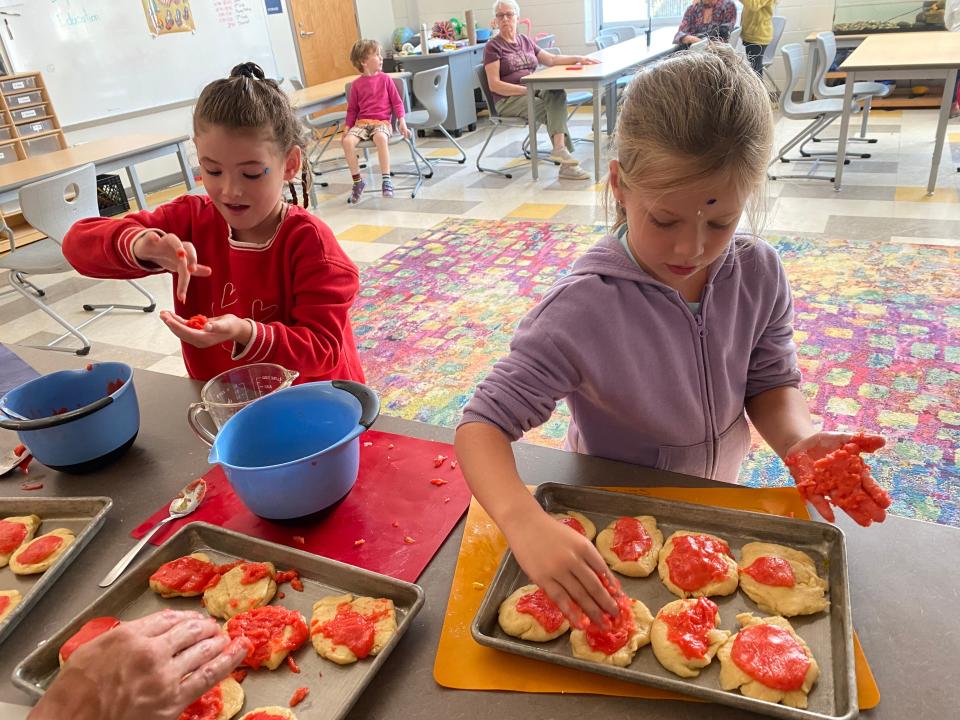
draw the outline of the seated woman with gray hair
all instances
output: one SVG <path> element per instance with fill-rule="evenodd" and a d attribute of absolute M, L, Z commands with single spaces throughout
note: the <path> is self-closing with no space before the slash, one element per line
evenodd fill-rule
<path fill-rule="evenodd" d="M 535 71 L 539 63 L 547 66 L 581 64 L 597 64 L 593 59 L 584 56 L 554 55 L 536 46 L 532 39 L 517 32 L 519 7 L 515 0 L 500 0 L 494 4 L 493 11 L 499 32 L 485 44 L 483 60 L 488 84 L 496 104 L 496 110 L 501 116 L 528 118 L 527 87 L 519 82 L 521 78 Z M 549 159 L 560 164 L 559 178 L 585 180 L 590 178 L 570 152 L 573 148 L 567 125 L 567 106 L 566 93 L 562 90 L 535 91 L 534 107 L 537 124 L 545 122 L 552 141 L 552 149 Z"/>

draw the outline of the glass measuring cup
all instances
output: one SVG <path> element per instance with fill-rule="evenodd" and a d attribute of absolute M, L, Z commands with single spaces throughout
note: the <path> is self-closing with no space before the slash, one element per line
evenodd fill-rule
<path fill-rule="evenodd" d="M 202 388 L 200 401 L 189 406 L 187 415 L 189 424 L 196 434 L 208 445 L 213 444 L 217 432 L 211 432 L 199 421 L 199 415 L 204 412 L 209 416 L 218 431 L 231 416 L 250 403 L 277 390 L 289 387 L 298 376 L 298 372 L 288 370 L 279 365 L 271 363 L 258 363 L 235 368 L 226 371 L 209 380 Z"/>

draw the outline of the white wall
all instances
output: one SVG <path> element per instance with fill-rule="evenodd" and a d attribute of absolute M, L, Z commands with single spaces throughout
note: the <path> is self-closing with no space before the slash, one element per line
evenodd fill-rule
<path fill-rule="evenodd" d="M 180 107 L 131 118 L 72 130 L 67 127 L 66 136 L 69 145 L 125 134 L 150 133 L 177 134 L 192 135 L 192 107 Z M 279 76 L 300 78 L 300 72 L 286 5 L 286 0 L 282 0 L 284 13 L 267 16 L 267 24 Z M 174 155 L 150 161 L 137 166 L 139 177 L 143 184 L 159 178 L 180 174 L 179 163 Z M 125 173 L 120 173 L 124 184 L 129 184 Z M 192 161 L 196 164 L 195 156 Z"/>
<path fill-rule="evenodd" d="M 354 0 L 356 5 L 361 37 L 378 40 L 385 50 L 391 47 L 393 29 L 398 25 L 395 19 L 395 12 L 391 2 L 384 0 Z"/>

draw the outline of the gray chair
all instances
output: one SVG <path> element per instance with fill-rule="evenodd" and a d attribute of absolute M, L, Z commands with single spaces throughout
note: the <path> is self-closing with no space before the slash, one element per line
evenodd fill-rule
<path fill-rule="evenodd" d="M 818 71 L 815 83 L 815 93 L 818 98 L 844 98 L 846 82 L 831 86 L 826 85 L 826 76 L 836 59 L 837 47 L 834 32 L 819 32 L 816 39 L 816 52 L 818 52 Z M 854 82 L 853 91 L 853 97 L 863 103 L 860 135 L 848 138 L 849 141 L 876 143 L 877 138 L 867 138 L 866 134 L 870 110 L 874 98 L 883 98 L 889 96 L 892 91 L 892 87 L 880 82 L 866 81 Z M 820 138 L 814 137 L 813 142 L 820 142 Z"/>
<path fill-rule="evenodd" d="M 492 127 L 476 159 L 476 166 L 479 172 L 492 172 L 512 179 L 512 174 L 507 171 L 481 165 L 481 159 L 489 144 L 498 130 L 504 127 L 527 128 L 529 123 L 525 117 L 504 117 L 497 112 L 495 100 L 490 89 L 484 65 L 476 65 L 475 71 L 481 91 L 488 108 L 488 112 Z M 530 156 L 528 148 L 529 144 L 529 133 L 522 144 L 524 157 L 529 160 Z M 549 153 L 549 149 L 541 154 L 545 156 Z"/>
<path fill-rule="evenodd" d="M 417 192 L 420 188 L 424 179 L 434 176 L 432 167 L 419 152 L 415 144 L 416 134 L 412 132 L 410 138 L 405 138 L 399 131 L 398 119 L 394 116 L 392 120 L 393 133 L 389 139 L 389 146 L 403 144 L 407 146 L 415 169 L 413 172 L 407 171 L 391 171 L 391 176 L 409 176 L 417 178 L 413 186 L 398 187 L 394 190 L 411 190 L 411 198 L 415 198 Z M 410 106 L 409 95 L 406 80 L 408 73 L 390 74 L 399 94 L 405 110 L 405 114 L 409 112 Z M 358 142 L 356 147 L 364 152 L 365 158 L 368 150 L 377 148 L 372 140 Z M 352 82 L 348 82 L 345 87 L 346 93 L 349 97 Z M 420 168 L 422 162 L 425 168 Z"/>
<path fill-rule="evenodd" d="M 776 57 L 777 50 L 785 29 L 786 23 L 786 18 L 782 16 L 773 16 L 772 21 L 773 33 L 771 41 L 765 48 L 762 61 L 763 77 L 765 81 L 772 85 L 773 94 L 775 98 L 780 99 L 782 92 L 774 79 L 768 71 L 774 62 Z"/>
<path fill-rule="evenodd" d="M 459 152 L 459 158 L 448 158 L 444 157 L 425 159 L 429 166 L 431 162 L 454 162 L 460 164 L 466 163 L 467 155 L 464 149 L 442 124 L 447 119 L 448 107 L 446 93 L 449 75 L 449 67 L 445 65 L 417 73 L 413 76 L 412 83 L 413 96 L 424 109 L 411 111 L 405 115 L 408 127 L 416 131 L 437 130 L 451 142 Z"/>
<path fill-rule="evenodd" d="M 36 347 L 81 355 L 88 355 L 91 344 L 81 331 L 85 326 L 114 309 L 127 309 L 151 312 L 156 308 L 155 300 L 148 291 L 135 281 L 127 281 L 149 300 L 148 306 L 118 304 L 100 305 L 83 304 L 84 310 L 97 314 L 75 327 L 42 300 L 43 291 L 39 297 L 28 289 L 32 286 L 25 277 L 61 273 L 73 270 L 62 253 L 61 243 L 69 228 L 80 219 L 99 216 L 97 199 L 96 172 L 93 164 L 87 165 L 22 187 L 19 191 L 19 202 L 23 216 L 28 223 L 48 237 L 21 248 L 15 248 L 11 238 L 10 252 L 0 258 L 0 268 L 8 269 L 8 282 L 11 287 L 63 327 L 67 332 L 47 345 Z M 72 336 L 81 344 L 80 348 L 58 347 L 59 342 Z"/>
<path fill-rule="evenodd" d="M 775 158 L 770 162 L 770 167 L 777 163 L 804 162 L 814 163 L 807 174 L 773 174 L 768 166 L 768 177 L 772 180 L 790 178 L 827 180 L 833 183 L 834 177 L 815 175 L 820 163 L 836 162 L 836 156 L 825 154 L 819 155 L 803 154 L 803 147 L 812 137 L 842 115 L 843 99 L 823 99 L 804 102 L 795 102 L 792 97 L 792 92 L 798 80 L 803 62 L 803 47 L 797 43 L 783 46 L 782 51 L 787 79 L 786 88 L 781 97 L 781 112 L 784 117 L 801 120 L 810 120 L 809 124 L 782 147 Z M 801 158 L 791 158 L 787 154 L 799 145 L 802 154 Z"/>
<path fill-rule="evenodd" d="M 731 32 L 727 42 L 733 50 L 739 54 L 744 54 L 744 49 L 741 44 L 741 39 L 742 27 L 738 25 Z"/>

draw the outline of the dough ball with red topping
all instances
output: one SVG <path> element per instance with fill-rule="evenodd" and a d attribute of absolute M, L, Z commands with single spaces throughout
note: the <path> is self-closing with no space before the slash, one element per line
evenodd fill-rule
<path fill-rule="evenodd" d="M 597 535 L 596 544 L 602 557 L 614 571 L 629 577 L 647 577 L 657 566 L 660 549 L 663 545 L 663 533 L 658 529 L 656 520 L 653 516 L 645 515 L 633 517 L 621 517 L 611 523 Z"/>
<path fill-rule="evenodd" d="M 191 597 L 201 595 L 208 586 L 220 582 L 216 564 L 212 563 L 207 555 L 201 552 L 197 552 L 162 564 L 149 579 L 149 587 L 156 593 L 165 598 L 180 597 Z"/>
<path fill-rule="evenodd" d="M 828 587 L 828 581 L 818 576 L 814 560 L 804 552 L 780 545 L 768 543 L 753 542 L 743 545 L 740 564 L 740 586 L 748 597 L 755 602 L 761 611 L 787 617 L 817 613 L 826 609 L 830 602 L 825 597 Z"/>
<path fill-rule="evenodd" d="M 10 517 L 0 520 L 0 569 L 7 565 L 12 554 L 25 543 L 30 541 L 33 537 L 40 524 L 40 518 L 36 515 Z"/>
<path fill-rule="evenodd" d="M 261 563 L 243 562 L 222 575 L 218 582 L 203 592 L 203 604 L 210 614 L 220 618 L 229 619 L 240 613 L 267 605 L 277 593 L 277 585 L 275 581 L 276 571 L 274 565 L 269 562 Z"/>
<path fill-rule="evenodd" d="M 716 604 L 704 597 L 674 600 L 660 609 L 651 627 L 651 642 L 654 654 L 662 666 L 680 677 L 690 678 L 699 676 L 701 669 L 708 666 L 719 649 L 730 635 L 729 631 L 719 629 L 720 619 Z"/>
<path fill-rule="evenodd" d="M 577 658 L 620 667 L 626 667 L 631 663 L 638 650 L 650 642 L 650 634 L 653 617 L 646 605 L 638 600 L 622 595 L 617 598 L 621 608 L 620 616 L 613 619 L 612 628 L 606 631 L 589 624 L 585 629 L 575 629 L 571 631 L 570 640 L 572 654 Z"/>
<path fill-rule="evenodd" d="M 576 511 L 568 510 L 568 511 L 549 514 L 563 524 L 568 526 L 585 536 L 588 540 L 593 541 L 596 535 L 596 527 L 594 523 L 584 515 Z"/>
<path fill-rule="evenodd" d="M 50 568 L 67 550 L 75 542 L 75 535 L 70 529 L 60 528 L 35 538 L 29 542 L 22 545 L 12 555 L 9 562 L 10 569 L 17 575 L 27 575 L 41 573 Z"/>
<path fill-rule="evenodd" d="M 297 720 L 296 716 L 291 709 L 280 706 L 266 706 L 249 711 L 239 718 L 239 720 Z"/>
<path fill-rule="evenodd" d="M 681 598 L 734 594 L 738 586 L 738 567 L 730 552 L 728 544 L 720 538 L 710 534 L 679 530 L 670 536 L 660 551 L 658 566 L 659 575 L 665 586 Z"/>
<path fill-rule="evenodd" d="M 569 630 L 570 625 L 556 604 L 535 584 L 529 584 L 517 589 L 500 604 L 498 615 L 499 625 L 507 634 L 525 640 L 537 642 L 547 642 L 560 636 Z"/>
<path fill-rule="evenodd" d="M 396 614 L 392 600 L 384 598 L 356 597 L 350 594 L 335 596 L 327 596 L 314 603 L 310 631 L 312 642 L 318 654 L 338 664 L 349 664 L 371 655 L 376 655 L 386 646 L 397 630 Z"/>
<path fill-rule="evenodd" d="M 17 590 L 0 590 L 0 623 L 2 623 L 7 617 L 22 600 L 22 594 Z"/>

